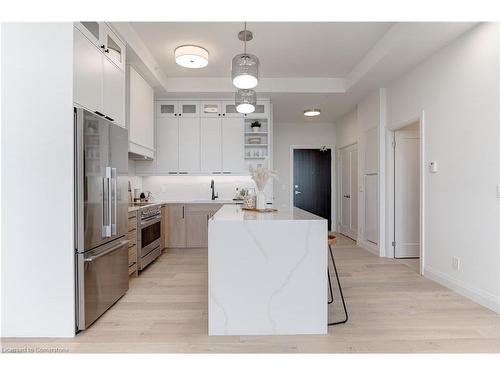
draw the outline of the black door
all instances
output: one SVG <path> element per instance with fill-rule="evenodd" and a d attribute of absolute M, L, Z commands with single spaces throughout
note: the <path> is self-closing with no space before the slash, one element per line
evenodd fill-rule
<path fill-rule="evenodd" d="M 294 206 L 300 208 L 324 218 L 328 220 L 328 229 L 331 230 L 331 150 L 309 149 L 294 149 L 293 158 L 293 169 L 294 179 L 292 188 L 294 197 Z"/>

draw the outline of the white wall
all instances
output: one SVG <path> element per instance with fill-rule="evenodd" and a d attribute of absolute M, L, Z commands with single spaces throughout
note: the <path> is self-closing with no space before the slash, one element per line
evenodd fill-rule
<path fill-rule="evenodd" d="M 499 288 L 500 283 L 499 232 L 499 202 L 495 192 L 499 181 L 499 37 L 497 24 L 480 24 L 429 58 L 412 71 L 392 84 L 387 89 L 387 112 L 389 129 L 394 129 L 418 117 L 423 109 L 425 115 L 423 144 L 425 156 L 424 215 L 425 223 L 425 275 L 495 310 L 500 312 Z M 439 172 L 433 175 L 428 172 L 428 162 L 438 160 Z M 455 256 L 461 258 L 461 271 L 453 269 L 451 260 Z"/>
<path fill-rule="evenodd" d="M 75 327 L 73 212 L 73 25 L 69 23 L 17 24 L 2 24 L 2 145 L 2 291 L 2 312 L 1 333 L 3 337 L 18 336 L 46 337 L 57 336 L 73 336 Z"/>
<path fill-rule="evenodd" d="M 274 192 L 275 204 L 279 207 L 290 207 L 290 154 L 291 146 L 319 146 L 324 145 L 334 147 L 336 143 L 335 126 L 330 123 L 309 123 L 305 121 L 302 123 L 274 123 L 273 158 L 273 166 L 279 175 L 279 181 L 275 181 L 274 186 Z M 335 202 L 335 195 L 332 195 L 332 202 Z M 334 158 L 334 152 L 332 152 L 332 158 Z M 334 210 L 331 215 L 335 215 Z M 332 185 L 332 189 L 336 188 Z M 333 219 L 332 223 L 336 222 Z"/>

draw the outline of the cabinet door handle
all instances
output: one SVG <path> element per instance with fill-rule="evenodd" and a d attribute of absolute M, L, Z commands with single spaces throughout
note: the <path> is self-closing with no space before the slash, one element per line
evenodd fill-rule
<path fill-rule="evenodd" d="M 216 171 L 212 172 L 212 174 L 221 174 L 221 172 L 219 171 Z"/>
<path fill-rule="evenodd" d="M 228 171 L 225 171 L 221 173 L 225 174 L 232 174 L 232 172 Z"/>
<path fill-rule="evenodd" d="M 102 113 L 98 111 L 95 111 L 94 113 L 102 117 L 106 116 Z"/>
<path fill-rule="evenodd" d="M 189 173 L 185 171 L 181 171 L 183 172 L 179 172 L 179 174 L 187 175 Z"/>
<path fill-rule="evenodd" d="M 114 120 L 114 119 L 108 116 L 104 116 L 106 119 L 113 122 Z"/>
<path fill-rule="evenodd" d="M 109 53 L 109 49 L 107 47 L 104 51 L 104 52 Z"/>
<path fill-rule="evenodd" d="M 182 206 L 182 217 L 184 220 L 185 216 L 185 206 Z"/>
<path fill-rule="evenodd" d="M 105 45 L 101 45 L 100 47 L 101 49 L 105 49 Z"/>
<path fill-rule="evenodd" d="M 222 113 L 222 116 L 226 116 L 225 112 L 223 115 Z"/>
<path fill-rule="evenodd" d="M 183 113 L 179 113 L 178 116 L 181 116 L 182 114 Z"/>
<path fill-rule="evenodd" d="M 176 112 L 175 114 L 174 112 L 174 116 L 177 116 Z"/>
<path fill-rule="evenodd" d="M 179 172 L 173 171 L 172 172 L 168 172 L 168 174 L 173 175 L 175 175 Z"/>

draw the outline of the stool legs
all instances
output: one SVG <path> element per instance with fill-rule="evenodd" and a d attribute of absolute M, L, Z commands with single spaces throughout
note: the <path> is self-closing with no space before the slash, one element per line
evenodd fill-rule
<path fill-rule="evenodd" d="M 331 247 L 329 244 L 329 251 L 330 255 L 333 265 L 336 278 L 339 289 L 342 302 L 345 315 L 345 319 L 340 321 L 333 322 L 329 322 L 328 325 L 329 326 L 346 323 L 348 320 L 348 314 L 342 289 L 340 282 L 338 273 L 333 255 L 333 252 Z M 328 271 L 328 276 L 330 292 L 331 300 L 333 303 L 333 295 L 331 283 L 329 269 Z M 330 298 L 328 302 L 330 305 Z"/>
<path fill-rule="evenodd" d="M 329 269 L 327 269 L 328 282 L 329 286 L 329 295 L 328 304 L 334 303 L 333 302 L 333 292 L 331 283 L 331 279 Z"/>

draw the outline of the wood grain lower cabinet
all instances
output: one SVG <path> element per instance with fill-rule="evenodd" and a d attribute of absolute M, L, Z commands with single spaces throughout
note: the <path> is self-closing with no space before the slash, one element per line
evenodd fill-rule
<path fill-rule="evenodd" d="M 167 222 L 165 227 L 167 240 L 166 247 L 175 248 L 202 248 L 208 246 L 208 221 L 213 214 L 223 205 L 220 204 L 168 204 L 166 208 L 167 214 L 166 213 Z"/>
<path fill-rule="evenodd" d="M 186 248 L 186 227 L 185 208 L 185 204 L 169 204 L 167 209 L 168 213 L 166 217 L 167 217 L 167 224 L 168 242 L 168 247 L 173 248 Z"/>
<path fill-rule="evenodd" d="M 129 276 L 138 276 L 137 257 L 137 211 L 128 213 L 128 238 L 129 242 L 128 249 L 128 256 Z"/>
<path fill-rule="evenodd" d="M 161 249 L 163 250 L 168 247 L 168 207 L 165 205 L 161 207 Z"/>

